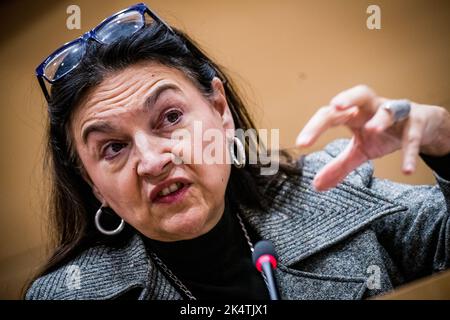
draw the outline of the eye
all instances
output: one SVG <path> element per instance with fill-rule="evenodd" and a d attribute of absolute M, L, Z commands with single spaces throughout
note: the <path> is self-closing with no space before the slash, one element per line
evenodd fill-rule
<path fill-rule="evenodd" d="M 119 154 L 123 148 L 125 148 L 127 144 L 125 143 L 115 142 L 113 142 L 106 145 L 103 151 L 103 156 L 104 154 L 105 159 L 110 160 Z"/>
<path fill-rule="evenodd" d="M 165 113 L 164 116 L 163 120 L 164 124 L 173 125 L 179 122 L 181 118 L 182 114 L 182 112 L 178 110 L 172 109 Z"/>

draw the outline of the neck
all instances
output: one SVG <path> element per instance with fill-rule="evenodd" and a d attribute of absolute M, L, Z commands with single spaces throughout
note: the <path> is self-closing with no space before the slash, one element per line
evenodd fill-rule
<path fill-rule="evenodd" d="M 163 242 L 146 238 L 147 247 L 152 251 L 176 274 L 181 278 L 190 280 L 203 279 L 205 274 L 222 273 L 232 259 L 230 249 L 231 248 L 246 246 L 245 249 L 249 251 L 248 245 L 244 239 L 243 232 L 235 214 L 231 212 L 228 204 L 226 200 L 224 211 L 218 223 L 208 232 L 194 239 L 171 242 Z"/>

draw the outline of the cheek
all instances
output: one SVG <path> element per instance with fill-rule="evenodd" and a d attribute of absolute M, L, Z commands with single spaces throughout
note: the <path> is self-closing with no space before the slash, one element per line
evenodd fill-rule
<path fill-rule="evenodd" d="M 207 202 L 209 202 L 211 207 L 218 206 L 223 202 L 225 193 L 231 170 L 231 166 L 227 164 L 200 164 L 198 165 L 194 165 L 194 169 L 198 178 L 198 182 L 199 186 L 202 190 L 203 196 Z"/>
<path fill-rule="evenodd" d="M 223 202 L 224 197 L 231 170 L 230 160 L 226 134 L 226 131 L 220 125 L 222 124 L 215 118 L 203 122 L 202 142 L 194 141 L 194 153 L 198 154 L 202 154 L 201 158 L 201 162 L 197 164 L 198 175 L 202 182 L 210 197 L 216 201 Z"/>
<path fill-rule="evenodd" d="M 95 172 L 93 180 L 108 204 L 117 213 L 126 219 L 130 212 L 134 211 L 134 209 L 142 204 L 142 197 L 141 190 L 139 190 L 136 176 L 130 168 L 125 168 L 118 172 L 111 173 L 107 170 L 103 170 L 100 166 Z"/>

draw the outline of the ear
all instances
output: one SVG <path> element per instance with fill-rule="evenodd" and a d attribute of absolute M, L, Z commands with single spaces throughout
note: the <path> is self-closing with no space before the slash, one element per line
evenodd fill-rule
<path fill-rule="evenodd" d="M 224 87 L 222 81 L 218 77 L 214 77 L 212 81 L 211 80 L 211 85 L 213 89 L 213 94 L 212 103 L 214 108 L 219 114 L 222 119 L 222 124 L 225 129 L 235 129 L 234 121 L 229 107 L 227 101 Z"/>

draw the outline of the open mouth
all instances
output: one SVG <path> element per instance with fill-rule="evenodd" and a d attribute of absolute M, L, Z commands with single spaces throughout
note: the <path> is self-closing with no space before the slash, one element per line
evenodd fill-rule
<path fill-rule="evenodd" d="M 161 203 L 172 203 L 177 201 L 181 201 L 185 193 L 189 187 L 191 185 L 181 182 L 175 182 L 158 192 L 157 196 L 154 200 L 154 202 Z"/>
<path fill-rule="evenodd" d="M 184 186 L 184 184 L 180 182 L 176 182 L 163 189 L 158 193 L 158 197 L 166 196 L 172 193 L 176 192 Z"/>

